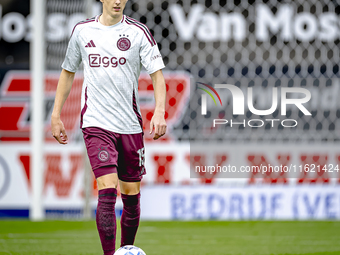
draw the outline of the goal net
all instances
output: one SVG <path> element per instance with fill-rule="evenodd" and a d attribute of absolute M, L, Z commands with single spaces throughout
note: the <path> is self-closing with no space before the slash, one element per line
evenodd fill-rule
<path fill-rule="evenodd" d="M 274 145 L 304 143 L 337 143 L 340 138 L 340 102 L 337 97 L 340 92 L 339 69 L 340 51 L 339 18 L 340 6 L 336 1 L 299 0 L 295 1 L 253 0 L 244 1 L 210 0 L 180 1 L 146 0 L 130 1 L 126 5 L 125 14 L 147 25 L 154 36 L 163 57 L 167 70 L 189 72 L 191 76 L 189 107 L 181 104 L 180 121 L 171 129 L 171 139 L 175 140 L 176 146 L 189 141 L 201 142 L 212 141 L 231 143 L 242 145 L 267 143 Z M 46 70 L 51 71 L 59 70 L 65 55 L 70 34 L 74 25 L 81 20 L 88 18 L 85 1 L 47 0 L 47 11 L 48 21 Z M 82 77 L 78 75 L 72 91 L 65 105 L 62 118 L 73 141 L 81 141 L 81 134 L 79 128 L 80 97 Z M 282 113 L 281 94 L 283 88 L 298 88 L 308 90 L 312 98 L 302 105 L 312 115 L 306 115 L 301 108 L 288 104 L 284 117 Z M 243 93 L 245 106 L 243 114 L 235 114 L 234 99 L 230 92 L 215 87 L 216 83 L 233 85 Z M 221 100 L 211 91 L 213 98 L 206 96 L 206 115 L 202 116 L 202 93 L 198 93 L 200 84 L 205 84 L 215 89 Z M 277 99 L 277 107 L 269 114 L 262 116 L 255 114 L 248 106 L 249 87 L 252 89 L 251 104 L 256 110 L 267 110 L 273 106 L 274 95 Z M 291 128 L 285 128 L 281 121 L 296 120 L 298 126 Z M 253 164 L 262 164 L 261 157 L 251 155 L 248 159 Z M 303 93 L 290 93 L 286 99 L 302 99 Z M 97 1 L 92 14 L 101 13 L 101 3 Z M 175 97 L 176 89 L 169 82 L 170 92 L 167 97 Z M 212 125 L 214 119 L 224 120 L 224 124 L 216 127 Z M 223 156 L 215 160 L 224 163 L 228 158 Z M 139 87 L 147 91 L 149 87 L 142 82 Z M 165 169 L 166 159 L 159 169 Z M 272 153 L 270 155 L 275 160 L 276 154 Z M 286 156 L 279 159 L 289 161 Z M 230 123 L 239 123 L 232 127 Z M 213 183 L 210 179 L 204 183 Z M 273 94 L 276 88 L 278 95 Z M 146 120 L 149 115 L 143 114 Z M 292 122 L 284 122 L 287 126 Z M 235 162 L 239 158 L 235 154 Z M 239 151 L 245 149 L 240 146 Z"/>
<path fill-rule="evenodd" d="M 184 140 L 209 137 L 235 142 L 289 141 L 294 142 L 298 141 L 335 142 L 339 139 L 339 127 L 340 107 L 336 96 L 339 89 L 339 4 L 333 1 L 300 0 L 292 2 L 266 1 L 223 1 L 219 0 L 203 1 L 153 1 L 143 0 L 141 1 L 128 1 L 124 13 L 145 24 L 149 27 L 157 42 L 168 70 L 184 70 L 190 72 L 193 78 L 190 106 L 179 125 L 174 130 L 177 140 Z M 211 85 L 218 84 L 234 84 L 242 90 L 247 102 L 247 87 L 253 87 L 252 105 L 257 109 L 269 109 L 272 104 L 272 88 L 291 87 L 305 88 L 311 92 L 311 99 L 305 106 L 312 115 L 306 117 L 298 107 L 287 107 L 286 119 L 295 119 L 298 123 L 296 128 L 286 129 L 279 123 L 272 125 L 264 119 L 280 119 L 280 104 L 272 114 L 260 118 L 263 122 L 263 128 L 251 128 L 241 125 L 236 129 L 228 129 L 230 122 L 246 122 L 256 117 L 246 107 L 244 116 L 234 115 L 231 109 L 233 101 L 230 94 L 219 91 L 223 100 L 223 107 L 213 107 L 214 101 L 208 100 L 208 114 L 205 118 L 218 118 L 228 120 L 228 124 L 210 132 L 201 118 L 195 118 L 201 111 L 200 95 L 194 93 L 196 87 L 195 81 Z M 46 2 L 48 15 L 52 16 L 48 21 L 54 24 L 47 36 L 47 70 L 59 70 L 65 54 L 70 33 L 75 23 L 86 18 L 86 8 L 85 1 L 79 0 L 72 1 L 50 0 Z M 101 5 L 98 1 L 93 13 L 100 13 Z"/>
<path fill-rule="evenodd" d="M 82 137 L 80 128 L 79 130 L 81 105 L 80 102 L 83 80 L 82 66 L 74 79 L 71 91 L 65 103 L 61 114 L 61 118 L 63 122 L 69 138 L 69 143 L 73 144 L 77 144 L 77 158 L 71 153 L 65 154 L 64 158 L 69 156 L 70 167 L 70 171 L 66 170 L 65 177 L 61 174 L 54 173 L 53 179 L 57 190 L 66 190 L 66 187 L 71 187 L 71 182 L 77 180 L 78 184 L 73 184 L 73 186 L 81 185 L 81 195 L 84 199 L 83 204 L 79 209 L 79 204 L 74 206 L 65 206 L 66 210 L 60 210 L 60 204 L 58 210 L 51 209 L 46 211 L 46 216 L 50 218 L 60 217 L 67 218 L 81 217 L 86 218 L 90 218 L 92 213 L 93 205 L 93 200 L 95 193 L 95 183 L 91 171 Z M 76 0 L 72 1 L 62 0 L 47 0 L 46 5 L 47 28 L 46 33 L 46 86 L 47 100 L 52 106 L 61 69 L 61 65 L 64 60 L 70 36 L 74 27 L 79 22 L 91 18 L 94 13 L 100 13 L 101 5 L 94 0 Z M 75 177 L 78 169 L 85 169 L 80 180 Z M 49 166 L 47 166 L 47 174 L 51 172 Z M 48 134 L 46 139 L 54 140 Z M 50 112 L 53 107 L 49 107 Z M 75 160 L 80 158 L 84 160 Z"/>
<path fill-rule="evenodd" d="M 191 73 L 193 80 L 190 106 L 180 124 L 175 128 L 174 132 L 179 140 L 214 138 L 219 140 L 239 143 L 250 142 L 297 142 L 301 141 L 328 142 L 337 142 L 340 137 L 339 128 L 340 106 L 336 96 L 339 92 L 339 32 L 339 3 L 332 1 L 303 0 L 282 2 L 278 1 L 254 1 L 198 0 L 194 1 L 128 1 L 125 13 L 130 16 L 146 24 L 154 35 L 163 56 L 167 69 L 174 70 L 185 70 Z M 253 104 L 255 109 L 269 109 L 272 104 L 272 88 L 292 87 L 308 89 L 311 93 L 311 99 L 305 106 L 312 115 L 307 117 L 296 107 L 287 107 L 286 119 L 295 119 L 298 123 L 297 128 L 287 129 L 279 124 L 272 125 L 265 122 L 265 119 L 280 119 L 280 107 L 270 115 L 263 117 L 255 116 L 246 107 L 244 116 L 232 115 L 232 96 L 218 89 L 224 106 L 214 107 L 214 101 L 208 98 L 207 103 L 208 112 L 204 119 L 197 117 L 201 110 L 200 96 L 196 92 L 196 82 L 208 84 L 234 84 L 244 92 L 246 104 L 248 87 L 253 87 Z M 229 123 L 214 130 L 204 124 L 208 118 L 226 119 Z M 264 120 L 264 126 L 260 128 L 248 128 L 247 121 L 254 118 Z M 230 121 L 242 122 L 246 119 L 246 127 L 230 128 Z"/>

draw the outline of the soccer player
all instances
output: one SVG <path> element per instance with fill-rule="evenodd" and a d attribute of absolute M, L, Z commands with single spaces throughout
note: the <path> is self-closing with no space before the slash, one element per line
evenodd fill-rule
<path fill-rule="evenodd" d="M 116 226 L 115 207 L 117 193 L 116 189 L 119 181 L 123 204 L 123 212 L 121 218 L 121 246 L 133 244 L 139 223 L 140 213 L 140 181 L 145 173 L 144 160 L 143 128 L 138 99 L 138 79 L 142 64 L 150 75 L 153 83 L 156 105 L 150 125 L 150 136 L 154 130 L 153 139 L 157 139 L 166 133 L 166 123 L 164 118 L 166 90 L 164 78 L 161 69 L 165 67 L 156 43 L 149 30 L 145 25 L 123 14 L 127 0 L 101 0 L 103 7 L 103 14 L 79 23 L 74 28 L 69 43 L 58 84 L 53 112 L 51 117 L 52 135 L 61 144 L 67 144 L 68 138 L 63 124 L 60 118 L 60 114 L 64 103 L 69 94 L 75 73 L 82 61 L 84 66 L 84 79 L 81 102 L 81 127 L 90 162 L 97 181 L 99 190 L 96 222 L 104 254 L 112 255 L 115 251 Z"/>

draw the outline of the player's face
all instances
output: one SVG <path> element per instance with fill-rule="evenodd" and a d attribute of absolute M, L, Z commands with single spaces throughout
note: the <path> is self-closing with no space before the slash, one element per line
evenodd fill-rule
<path fill-rule="evenodd" d="M 126 3 L 129 0 L 101 0 L 101 1 L 103 4 L 103 12 L 105 12 L 111 16 L 113 17 L 117 17 L 121 16 L 125 7 Z"/>

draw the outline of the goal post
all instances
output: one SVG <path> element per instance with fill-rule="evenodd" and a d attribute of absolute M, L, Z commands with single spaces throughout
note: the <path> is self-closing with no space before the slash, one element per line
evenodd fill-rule
<path fill-rule="evenodd" d="M 45 48 L 45 31 L 44 27 L 45 21 L 45 0 L 31 0 L 31 5 L 30 5 L 32 17 L 32 38 L 30 46 L 31 85 L 31 114 L 32 118 L 30 135 L 31 147 L 31 165 L 30 169 L 31 181 L 31 197 L 29 217 L 32 221 L 39 221 L 44 219 L 45 217 L 44 209 L 42 203 L 43 180 L 44 158 L 44 153 L 43 149 L 44 145 L 44 95 L 44 84 L 45 62 L 46 55 Z"/>
<path fill-rule="evenodd" d="M 92 178 L 91 171 L 91 167 L 85 146 L 84 147 L 84 152 L 83 154 L 84 158 L 83 162 L 84 168 L 84 198 L 83 215 L 83 219 L 86 220 L 91 219 L 91 210 L 92 212 L 91 205 L 92 188 L 91 183 Z M 95 0 L 85 0 L 85 6 L 86 16 L 87 18 L 91 18 L 93 16 Z"/>

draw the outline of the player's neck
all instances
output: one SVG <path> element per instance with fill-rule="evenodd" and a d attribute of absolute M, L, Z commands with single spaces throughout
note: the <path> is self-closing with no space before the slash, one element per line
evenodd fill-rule
<path fill-rule="evenodd" d="M 99 18 L 99 21 L 102 25 L 107 26 L 112 26 L 116 24 L 121 21 L 123 14 L 119 15 L 115 17 L 113 17 L 107 14 L 103 13 Z"/>

